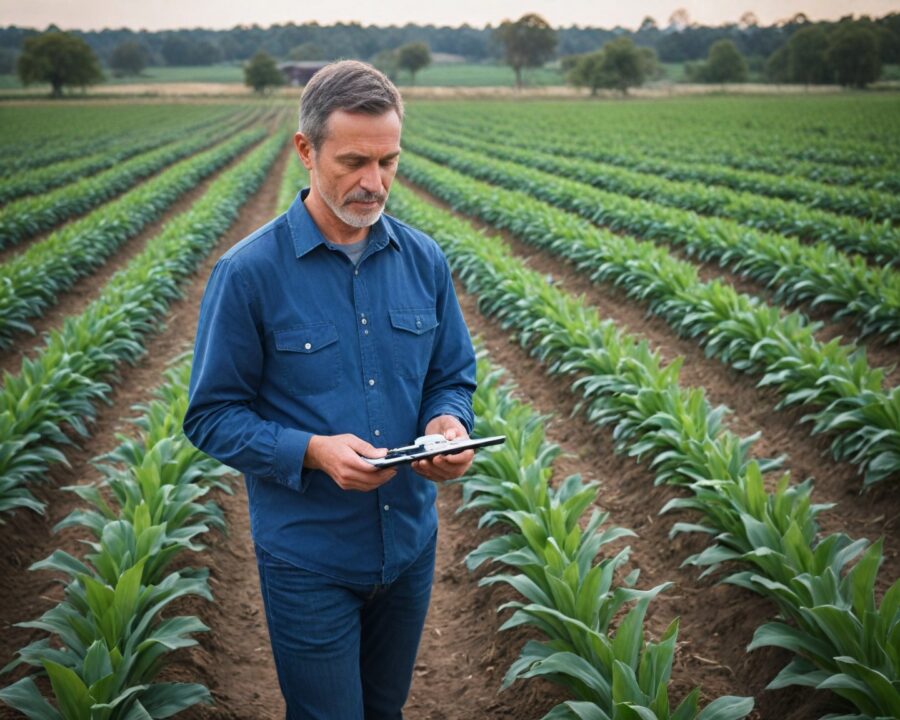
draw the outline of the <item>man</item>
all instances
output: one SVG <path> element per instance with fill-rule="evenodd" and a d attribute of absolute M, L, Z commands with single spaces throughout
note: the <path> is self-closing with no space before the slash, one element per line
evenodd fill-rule
<path fill-rule="evenodd" d="M 262 591 L 277 671 L 289 719 L 373 720 L 401 718 L 430 596 L 437 529 L 434 482 L 460 477 L 471 464 L 473 451 L 416 462 L 412 467 L 378 470 L 366 461 L 424 434 L 442 434 L 450 439 L 467 437 L 473 423 L 471 396 L 475 387 L 474 351 L 455 296 L 446 260 L 431 238 L 382 213 L 398 165 L 403 107 L 398 91 L 383 74 L 363 63 L 344 61 L 320 69 L 304 92 L 295 147 L 312 180 L 287 212 L 238 243 L 220 259 L 211 276 L 201 306 L 185 431 L 195 446 L 245 474 Z"/>

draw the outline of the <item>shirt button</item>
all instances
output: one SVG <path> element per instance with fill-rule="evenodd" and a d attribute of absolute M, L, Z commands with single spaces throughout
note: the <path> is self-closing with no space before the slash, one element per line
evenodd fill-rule
<path fill-rule="evenodd" d="M 422 324 L 423 323 L 419 320 L 416 321 L 416 326 L 417 328 L 421 328 Z"/>
<path fill-rule="evenodd" d="M 374 379 L 370 379 L 369 378 L 368 383 L 370 386 L 374 386 L 375 385 L 375 381 Z"/>
<path fill-rule="evenodd" d="M 304 348 L 309 351 L 312 347 L 311 343 L 308 342 L 304 344 Z"/>
<path fill-rule="evenodd" d="M 359 275 L 359 271 L 358 269 L 354 269 L 354 275 L 357 276 Z"/>
<path fill-rule="evenodd" d="M 373 433 L 376 437 L 380 436 L 380 431 L 379 429 L 375 429 L 373 432 Z"/>
<path fill-rule="evenodd" d="M 368 335 L 369 333 L 368 329 L 364 330 L 364 335 Z"/>
<path fill-rule="evenodd" d="M 366 325 L 367 325 L 367 320 L 364 316 L 361 320 L 361 324 Z"/>
<path fill-rule="evenodd" d="M 384 505 L 384 510 L 387 511 L 391 510 L 390 509 L 390 506 L 387 504 Z"/>

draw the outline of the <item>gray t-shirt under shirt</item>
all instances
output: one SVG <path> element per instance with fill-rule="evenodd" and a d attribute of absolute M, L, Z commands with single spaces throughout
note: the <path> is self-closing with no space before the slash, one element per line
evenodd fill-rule
<path fill-rule="evenodd" d="M 339 244 L 327 242 L 328 247 L 344 252 L 350 260 L 353 265 L 357 265 L 369 242 L 368 235 L 360 241 L 354 243 L 344 244 Z"/>

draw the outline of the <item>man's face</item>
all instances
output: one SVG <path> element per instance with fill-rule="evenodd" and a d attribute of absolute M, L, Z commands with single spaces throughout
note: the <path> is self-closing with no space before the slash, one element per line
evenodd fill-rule
<path fill-rule="evenodd" d="M 313 187 L 333 214 L 345 224 L 355 228 L 368 227 L 377 221 L 384 209 L 390 187 L 395 176 L 400 150 L 401 120 L 393 110 L 377 116 L 338 110 L 329 115 L 326 137 L 318 150 L 303 146 L 305 139 L 297 139 L 298 149 L 310 174 Z"/>

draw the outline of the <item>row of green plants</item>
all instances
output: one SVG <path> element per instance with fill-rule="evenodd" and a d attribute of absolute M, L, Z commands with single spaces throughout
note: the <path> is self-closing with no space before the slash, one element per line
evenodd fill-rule
<path fill-rule="evenodd" d="M 201 120 L 189 124 L 182 122 L 171 122 L 162 127 L 151 129 L 138 138 L 128 136 L 117 141 L 114 137 L 103 151 L 17 173 L 0 181 L 0 202 L 5 203 L 23 196 L 44 193 L 80 178 L 117 165 L 132 157 L 157 148 L 190 134 L 201 131 L 215 125 L 238 123 L 249 120 L 252 115 L 259 114 L 249 110 L 240 112 L 220 110 Z M 173 120 L 181 120 L 176 116 Z"/>
<path fill-rule="evenodd" d="M 427 138 L 548 172 L 560 177 L 572 179 L 609 192 L 646 200 L 669 207 L 694 211 L 702 215 L 727 218 L 759 230 L 775 232 L 804 239 L 823 241 L 845 251 L 860 253 L 882 263 L 895 263 L 900 257 L 900 236 L 889 218 L 881 222 L 837 215 L 827 211 L 810 208 L 804 204 L 716 187 L 693 181 L 677 181 L 587 159 L 562 156 L 531 147 L 526 149 L 504 144 L 497 137 L 489 140 L 454 133 L 448 136 L 444 129 L 435 128 L 423 134 Z"/>
<path fill-rule="evenodd" d="M 823 344 L 813 334 L 818 327 L 796 312 L 782 317 L 779 310 L 720 281 L 702 282 L 695 266 L 672 256 L 665 248 L 595 227 L 586 220 L 543 203 L 526 194 L 493 187 L 413 155 L 405 155 L 401 174 L 453 205 L 455 209 L 472 214 L 527 241 L 571 260 L 595 282 L 610 283 L 625 289 L 629 296 L 648 304 L 650 311 L 662 318 L 681 335 L 697 339 L 709 354 L 743 372 L 763 375 L 759 385 L 776 387 L 784 397 L 779 407 L 801 404 L 817 409 L 805 419 L 814 424 L 812 432 L 833 434 L 832 449 L 834 457 L 859 465 L 866 486 L 900 475 L 900 388 L 884 389 L 884 369 L 870 369 L 863 349 L 841 344 L 839 338 Z"/>
<path fill-rule="evenodd" d="M 648 638 L 643 622 L 649 603 L 672 583 L 642 590 L 635 587 L 640 571 L 625 572 L 631 548 L 614 551 L 608 546 L 635 533 L 608 525 L 608 514 L 595 508 L 600 485 L 572 475 L 552 485 L 553 463 L 562 450 L 544 436 L 548 418 L 514 397 L 514 386 L 503 381 L 503 371 L 492 366 L 483 351 L 479 352 L 477 375 L 478 389 L 473 398 L 476 436 L 505 435 L 505 445 L 477 455 L 462 483 L 462 509 L 479 513 L 479 525 L 500 531 L 467 555 L 466 564 L 472 572 L 487 562 L 500 569 L 482 578 L 478 585 L 507 584 L 523 598 L 502 605 L 500 611 L 513 610 L 501 628 L 529 627 L 541 632 L 541 640 L 529 640 L 502 680 L 504 689 L 519 679 L 544 677 L 565 687 L 575 698 L 561 703 L 544 716 L 544 720 L 583 719 L 740 720 L 753 709 L 753 698 L 720 697 L 699 711 L 699 688 L 694 689 L 676 706 L 671 706 L 668 689 L 678 634 L 678 619 L 674 619 L 656 643 Z"/>
<path fill-rule="evenodd" d="M 392 212 L 437 239 L 467 290 L 477 295 L 480 309 L 514 330 L 521 344 L 548 366 L 549 373 L 575 377 L 573 389 L 584 398 L 579 405 L 591 422 L 610 428 L 616 449 L 649 464 L 658 483 L 680 485 L 692 494 L 669 502 L 661 512 L 690 510 L 700 514 L 700 521 L 675 523 L 671 532 L 697 532 L 709 535 L 712 544 L 684 562 L 704 568 L 705 573 L 728 571 L 723 579 L 769 598 L 779 607 L 779 617 L 757 629 L 750 649 L 776 645 L 796 654 L 768 687 L 801 685 L 830 690 L 853 705 L 856 711 L 839 716 L 845 720 L 867 720 L 898 716 L 900 703 L 900 579 L 894 580 L 877 604 L 876 587 L 890 583 L 877 575 L 884 556 L 882 541 L 871 543 L 839 533 L 824 535 L 818 527 L 817 516 L 832 506 L 813 502 L 811 480 L 793 485 L 786 473 L 774 482 L 764 476 L 781 465 L 781 460 L 754 459 L 750 453 L 759 435 L 740 437 L 725 427 L 726 408 L 711 406 L 702 388 L 683 388 L 679 383 L 681 358 L 667 365 L 645 342 L 618 330 L 616 326 L 524 265 L 500 242 L 474 230 L 470 225 L 426 203 L 401 186 L 390 195 Z"/>
<path fill-rule="evenodd" d="M 64 598 L 34 621 L 17 623 L 44 635 L 21 649 L 3 672 L 29 665 L 30 673 L 0 690 L 0 700 L 32 720 L 129 720 L 170 717 L 196 704 L 213 702 L 207 688 L 201 684 L 158 681 L 172 651 L 197 644 L 194 635 L 209 630 L 196 615 L 170 615 L 172 603 L 190 595 L 212 600 L 206 567 L 171 569 L 176 557 L 205 550 L 199 539 L 212 529 L 225 532 L 224 513 L 214 501 L 204 499 L 213 488 L 231 493 L 228 475 L 235 473 L 194 448 L 180 429 L 187 404 L 191 358 L 185 358 L 169 369 L 155 400 L 139 408 L 137 437 L 119 436 L 120 446 L 95 462 L 103 475 L 102 482 L 66 487 L 85 503 L 56 525 L 54 532 L 75 526 L 88 534 L 87 550 L 81 558 L 59 549 L 30 569 L 55 572 L 64 586 Z M 34 678 L 45 677 L 50 681 L 45 695 Z"/>
<path fill-rule="evenodd" d="M 689 162 L 660 158 L 647 149 L 611 145 L 592 136 L 543 138 L 536 147 L 533 137 L 525 138 L 522 133 L 508 128 L 501 132 L 495 124 L 466 122 L 445 116 L 430 118 L 424 127 L 438 127 L 452 131 L 451 139 L 458 137 L 457 133 L 566 158 L 578 158 L 627 168 L 640 173 L 675 181 L 693 181 L 707 185 L 722 186 L 739 191 L 799 202 L 805 206 L 877 221 L 900 221 L 900 202 L 895 195 L 864 187 L 836 187 L 793 175 L 776 175 L 699 162 Z"/>
<path fill-rule="evenodd" d="M 305 168 L 295 154 L 292 153 L 286 164 L 280 187 L 276 205 L 276 212 L 280 214 L 285 212 L 293 202 L 298 192 L 307 184 L 309 179 Z"/>
<path fill-rule="evenodd" d="M 143 352 L 147 336 L 159 327 L 168 306 L 179 294 L 181 285 L 232 223 L 245 200 L 260 187 L 275 159 L 284 149 L 287 132 L 280 130 L 212 183 L 205 194 L 190 209 L 172 219 L 123 270 L 112 277 L 98 297 L 79 316 L 67 318 L 61 327 L 48 333 L 44 348 L 32 359 L 24 358 L 18 375 L 6 374 L 0 396 L 0 509 L 7 510 L 17 506 L 40 507 L 23 485 L 41 478 L 50 463 L 66 462 L 59 447 L 71 442 L 64 428 L 81 435 L 88 434 L 87 423 L 94 417 L 97 404 L 111 391 L 107 381 L 123 362 L 134 362 Z"/>
<path fill-rule="evenodd" d="M 688 163 L 725 166 L 778 176 L 796 176 L 843 187 L 851 185 L 888 192 L 900 191 L 897 163 L 896 125 L 893 120 L 896 109 L 889 100 L 864 99 L 848 114 L 840 112 L 831 99 L 819 98 L 805 104 L 779 98 L 769 111 L 755 98 L 726 103 L 707 98 L 700 102 L 667 101 L 664 106 L 620 108 L 573 108 L 570 103 L 536 103 L 514 108 L 496 103 L 482 103 L 473 108 L 471 103 L 419 103 L 413 110 L 413 117 L 428 116 L 443 121 L 462 116 L 465 123 L 484 125 L 492 136 L 498 132 L 517 135 L 525 125 L 540 143 L 578 138 L 588 148 L 599 145 L 649 153 L 659 159 Z M 822 137 L 803 128 L 785 132 L 785 126 L 792 118 L 822 128 Z M 852 148 L 864 133 L 870 139 L 857 149 Z"/>
<path fill-rule="evenodd" d="M 0 167 L 4 176 L 10 176 L 46 165 L 100 152 L 108 145 L 127 138 L 136 141 L 150 129 L 164 125 L 177 117 L 180 122 L 197 122 L 210 113 L 210 105 L 163 104 L 102 105 L 90 106 L 42 106 L 29 104 L 21 106 L 5 106 L 0 113 L 0 122 L 5 130 L 0 146 Z"/>
<path fill-rule="evenodd" d="M 41 195 L 25 197 L 6 205 L 0 212 L 0 248 L 17 243 L 42 231 L 46 230 L 71 217 L 81 214 L 114 197 L 149 176 L 177 161 L 215 144 L 225 135 L 236 132 L 239 128 L 232 124 L 225 127 L 217 127 L 192 134 L 186 138 L 178 139 L 160 148 L 142 154 L 96 175 L 81 179 L 71 184 Z"/>
<path fill-rule="evenodd" d="M 211 174 L 266 135 L 265 130 L 258 127 L 246 130 L 208 150 L 181 161 L 129 192 L 55 232 L 0 266 L 0 348 L 9 346 L 19 332 L 34 332 L 27 320 L 39 316 L 54 303 L 58 295 L 102 265 L 127 240 L 135 236 L 205 177 Z"/>
<path fill-rule="evenodd" d="M 815 306 L 835 307 L 834 318 L 852 318 L 860 328 L 862 335 L 879 334 L 889 343 L 900 339 L 900 275 L 895 269 L 870 267 L 861 257 L 849 257 L 832 247 L 821 244 L 808 246 L 796 239 L 747 228 L 726 220 L 700 217 L 694 213 L 606 192 L 517 164 L 494 159 L 414 138 L 405 140 L 404 146 L 437 162 L 493 184 L 528 193 L 550 204 L 578 214 L 594 223 L 605 226 L 616 232 L 631 232 L 649 240 L 672 243 L 705 260 L 713 260 L 774 289 L 776 302 L 792 304 L 808 302 Z"/>

